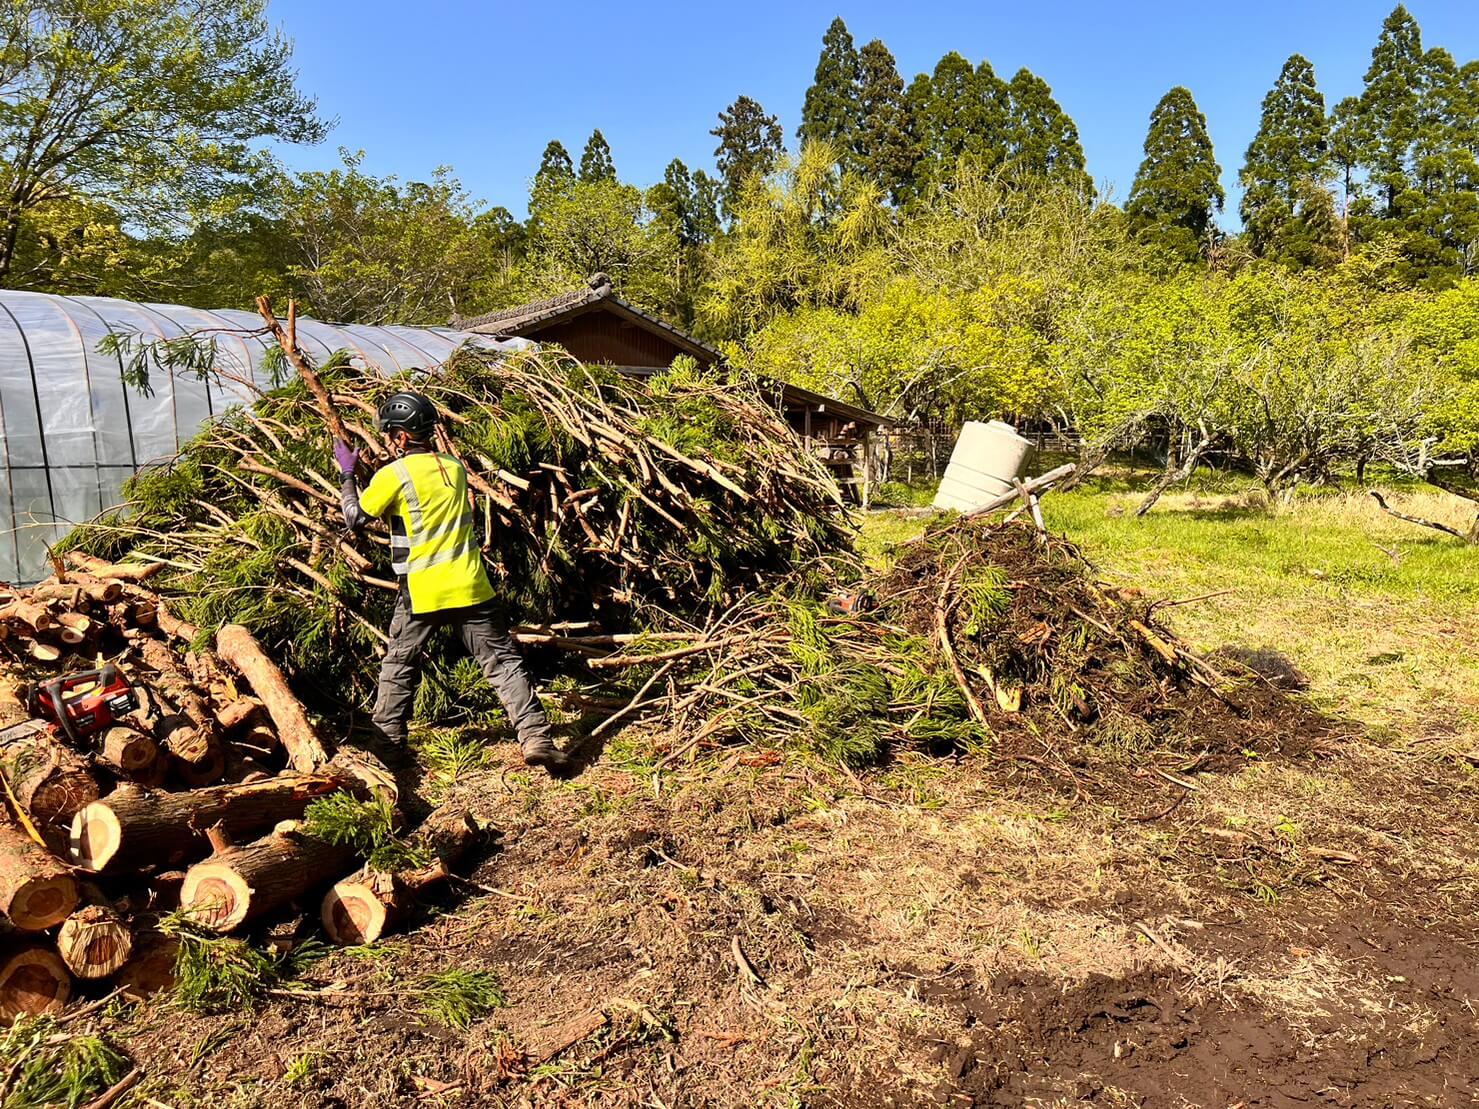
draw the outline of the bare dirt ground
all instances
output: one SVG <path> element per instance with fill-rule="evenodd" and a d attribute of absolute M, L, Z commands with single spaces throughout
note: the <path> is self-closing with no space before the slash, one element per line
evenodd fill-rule
<path fill-rule="evenodd" d="M 454 785 L 499 830 L 498 847 L 413 935 L 314 964 L 306 998 L 275 998 L 259 1012 L 198 1018 L 151 1006 L 113 1029 L 150 1076 L 141 1095 L 174 1106 L 576 1105 L 1139 1106 L 1470 1105 L 1479 1093 L 1479 857 L 1473 830 L 1477 780 L 1459 764 L 1395 754 L 1339 729 L 1292 754 L 1251 755 L 1232 771 L 1186 771 L 1196 760 L 1103 755 L 1094 778 L 1121 786 L 1081 802 L 1039 769 L 977 758 L 954 763 L 911 754 L 857 780 L 748 749 L 675 773 L 654 773 L 648 741 L 625 736 L 574 783 L 553 784 L 499 764 Z M 452 967 L 493 969 L 502 981 L 507 1004 L 462 1032 L 443 1028 L 417 1012 L 416 978 Z M 578 1031 L 585 1037 L 540 1062 Z"/>

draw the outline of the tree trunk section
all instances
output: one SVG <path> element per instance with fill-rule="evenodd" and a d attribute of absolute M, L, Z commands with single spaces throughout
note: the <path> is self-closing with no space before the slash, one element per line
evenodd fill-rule
<path fill-rule="evenodd" d="M 98 755 L 98 761 L 110 769 L 132 780 L 148 776 L 159 760 L 159 749 L 153 738 L 137 729 L 121 725 L 110 728 L 104 735 Z"/>
<path fill-rule="evenodd" d="M 111 975 L 128 961 L 132 952 L 133 937 L 131 928 L 96 890 L 87 892 L 89 903 L 76 910 L 62 925 L 57 938 L 58 953 L 71 973 L 80 979 L 95 979 Z"/>
<path fill-rule="evenodd" d="M 32 944 L 10 954 L 0 965 L 0 1025 L 9 1026 L 20 1015 L 40 1016 L 61 1013 L 71 996 L 72 980 L 60 956 L 48 947 Z"/>
<path fill-rule="evenodd" d="M 156 792 L 125 785 L 104 799 L 87 806 L 73 818 L 68 850 L 73 864 L 88 872 L 115 873 L 150 865 L 169 866 L 205 851 L 207 829 L 221 824 L 231 836 L 242 838 L 269 828 L 282 820 L 299 818 L 311 800 L 354 783 L 336 774 L 323 773 L 308 775 L 286 774 L 256 783 L 222 785 L 180 793 Z"/>
<path fill-rule="evenodd" d="M 0 747 L 0 769 L 17 801 L 37 825 L 65 824 L 79 810 L 99 798 L 99 788 L 86 759 L 59 742 L 47 729 L 38 724 L 37 729 Z"/>
<path fill-rule="evenodd" d="M 326 894 L 321 904 L 320 919 L 330 939 L 342 945 L 372 944 L 387 930 L 400 924 L 418 896 L 426 889 L 446 879 L 452 866 L 476 841 L 482 831 L 461 805 L 443 807 L 433 812 L 418 831 L 416 840 L 436 856 L 432 863 L 422 869 L 394 873 L 372 872 L 339 882 Z"/>
<path fill-rule="evenodd" d="M 68 868 L 47 850 L 35 842 L 17 824 L 0 821 L 0 910 L 18 930 L 32 932 L 41 931 L 59 924 L 69 916 L 78 903 L 79 895 L 76 882 Z"/>
<path fill-rule="evenodd" d="M 331 844 L 294 830 L 275 833 L 254 843 L 229 849 L 188 869 L 181 895 L 181 907 L 197 922 L 223 934 L 296 899 L 347 866 L 355 856 L 351 846 Z"/>
<path fill-rule="evenodd" d="M 179 946 L 176 939 L 156 933 L 149 933 L 140 937 L 134 945 L 132 957 L 114 976 L 114 983 L 122 989 L 125 999 L 143 1001 L 158 993 L 172 988 L 175 983 L 175 968 Z"/>
<path fill-rule="evenodd" d="M 189 680 L 179 668 L 169 647 L 160 640 L 140 639 L 135 646 L 145 665 L 155 672 L 156 691 L 177 706 L 180 715 L 162 716 L 156 733 L 160 743 L 176 762 L 181 776 L 189 785 L 198 786 L 217 780 L 226 765 L 213 713 Z"/>
<path fill-rule="evenodd" d="M 329 756 L 310 724 L 301 704 L 291 690 L 281 670 L 265 654 L 251 633 L 241 625 L 224 625 L 216 635 L 216 646 L 221 658 L 243 675 L 256 695 L 265 705 L 294 768 L 302 772 L 311 772 L 328 762 Z"/>

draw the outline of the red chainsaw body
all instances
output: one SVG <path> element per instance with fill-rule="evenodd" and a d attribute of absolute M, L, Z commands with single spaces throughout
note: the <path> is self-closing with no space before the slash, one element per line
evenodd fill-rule
<path fill-rule="evenodd" d="M 117 667 L 111 664 L 98 669 L 65 675 L 37 687 L 32 695 L 35 714 L 46 719 L 75 742 L 80 742 L 109 728 L 138 707 L 137 695 Z"/>

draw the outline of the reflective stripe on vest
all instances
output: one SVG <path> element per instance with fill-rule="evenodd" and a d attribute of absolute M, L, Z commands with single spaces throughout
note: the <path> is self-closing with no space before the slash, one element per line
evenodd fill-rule
<path fill-rule="evenodd" d="M 403 510 L 395 519 L 407 532 L 404 538 L 393 542 L 392 554 L 394 571 L 417 583 L 412 586 L 413 598 L 418 589 L 429 586 L 440 594 L 449 582 L 425 580 L 417 576 L 461 560 L 476 566 L 476 578 L 486 591 L 475 527 L 475 517 L 468 499 L 461 466 L 433 455 L 442 475 L 421 473 L 421 479 L 432 484 L 420 491 L 406 459 L 397 459 L 392 464 L 392 471 L 399 480 Z M 450 505 L 445 498 L 449 494 L 457 500 Z M 448 484 L 445 490 L 437 484 L 438 480 Z M 424 464 L 417 464 L 418 471 L 425 470 Z M 428 526 L 428 520 L 437 521 Z"/>

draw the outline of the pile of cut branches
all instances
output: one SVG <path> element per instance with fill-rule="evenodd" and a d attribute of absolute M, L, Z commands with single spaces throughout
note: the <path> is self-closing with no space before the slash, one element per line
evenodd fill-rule
<path fill-rule="evenodd" d="M 1313 711 L 1232 662 L 1208 663 L 1156 618 L 1163 603 L 1102 582 L 1075 546 L 1024 521 L 1006 524 L 967 518 L 945 522 L 900 549 L 893 568 L 841 593 L 849 604 L 828 606 L 799 591 L 750 599 L 712 619 L 680 656 L 653 664 L 650 643 L 636 644 L 590 664 L 609 672 L 633 667 L 661 691 L 645 704 L 674 722 L 674 754 L 734 742 L 801 745 L 849 766 L 873 763 L 896 744 L 940 752 L 974 750 L 1035 763 L 1078 784 L 1074 770 L 1095 749 L 1134 756 L 1158 753 L 1211 758 L 1278 749 L 1293 734 L 1321 734 L 1329 725 Z"/>
<path fill-rule="evenodd" d="M 532 621 L 547 644 L 587 652 L 593 644 L 564 635 L 597 624 L 618 635 L 660 620 L 654 611 L 701 618 L 797 569 L 848 551 L 850 527 L 838 489 L 824 467 L 803 449 L 778 412 L 751 388 L 680 365 L 641 384 L 553 352 L 496 353 L 464 347 L 434 375 L 389 380 L 355 369 L 339 356 L 317 372 L 346 431 L 373 466 L 387 461 L 383 440 L 372 431 L 377 405 L 397 389 L 414 388 L 428 395 L 446 415 L 438 446 L 466 464 L 490 574 L 511 621 Z M 302 379 L 206 427 L 172 464 L 143 473 L 129 483 L 127 508 L 73 532 L 66 543 L 106 558 L 131 557 L 166 565 L 157 582 L 183 618 L 205 629 L 232 621 L 249 627 L 296 676 L 346 703 L 365 696 L 375 677 L 396 585 L 388 563 L 388 535 L 379 525 L 358 542 L 345 535 L 324 410 Z"/>

